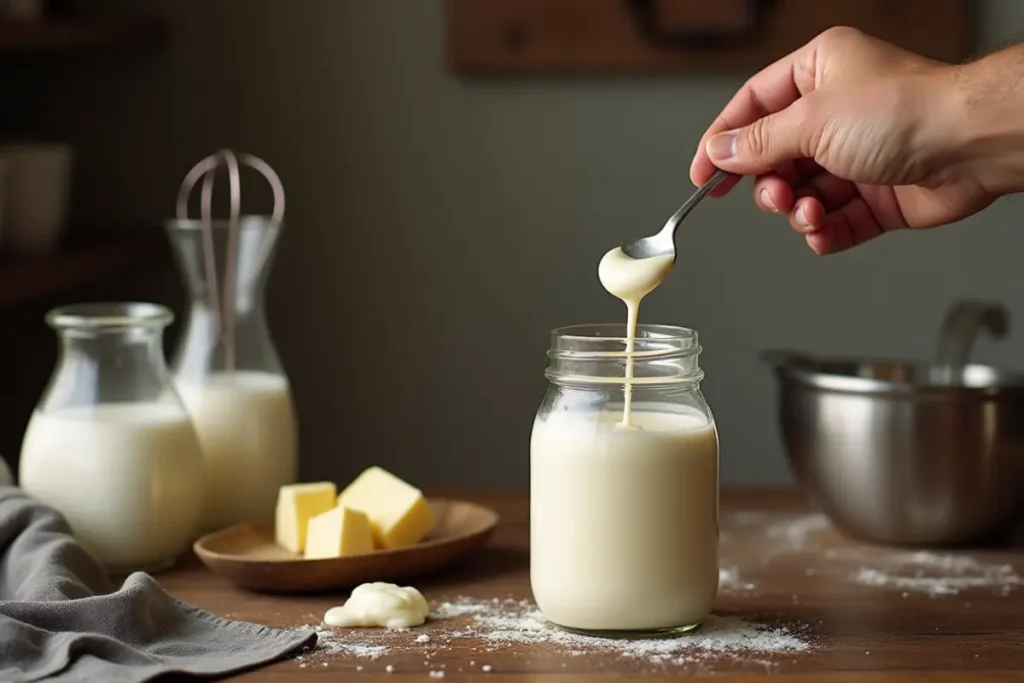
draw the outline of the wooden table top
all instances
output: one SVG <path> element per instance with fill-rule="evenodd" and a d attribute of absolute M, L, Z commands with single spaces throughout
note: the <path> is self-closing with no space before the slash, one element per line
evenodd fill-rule
<path fill-rule="evenodd" d="M 724 580 L 711 626 L 691 637 L 713 643 L 710 651 L 694 645 L 657 659 L 588 644 L 552 642 L 558 638 L 486 635 L 473 614 L 430 621 L 423 627 L 405 632 L 359 629 L 322 637 L 320 649 L 231 679 L 256 683 L 328 680 L 346 675 L 367 683 L 394 681 L 396 674 L 430 680 L 580 683 L 608 677 L 666 681 L 686 675 L 728 674 L 728 681 L 745 681 L 767 675 L 780 683 L 811 683 L 1024 680 L 1024 553 L 1017 551 L 974 551 L 967 553 L 921 553 L 856 544 L 844 538 L 820 515 L 808 512 L 793 492 L 737 491 L 722 494 L 720 557 Z M 529 600 L 528 511 L 526 495 L 463 495 L 495 509 L 503 518 L 490 545 L 473 559 L 442 574 L 413 582 L 435 606 L 461 598 Z M 326 609 L 342 603 L 346 595 L 276 596 L 246 592 L 192 561 L 157 577 L 173 595 L 222 616 L 278 627 L 317 625 Z M 721 650 L 740 621 L 768 625 L 804 651 Z M 426 644 L 415 640 L 424 634 L 431 638 Z"/>

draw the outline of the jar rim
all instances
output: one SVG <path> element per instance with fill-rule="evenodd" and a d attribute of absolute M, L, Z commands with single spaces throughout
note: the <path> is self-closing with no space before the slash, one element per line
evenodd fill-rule
<path fill-rule="evenodd" d="M 704 376 L 696 361 L 702 350 L 695 330 L 678 326 L 657 324 L 638 324 L 632 348 L 626 335 L 626 325 L 621 323 L 601 323 L 573 325 L 554 329 L 551 333 L 551 341 L 547 356 L 551 361 L 545 373 L 550 381 L 589 383 L 668 384 L 684 382 L 699 382 Z M 626 367 L 631 362 L 634 373 L 628 377 Z"/>
<path fill-rule="evenodd" d="M 625 344 L 627 340 L 626 323 L 583 323 L 576 325 L 568 325 L 552 330 L 551 335 L 563 339 L 600 339 L 604 341 L 620 341 Z M 637 323 L 637 338 L 641 337 L 639 332 L 644 332 L 646 338 L 667 339 L 691 339 L 697 336 L 696 330 L 675 325 L 665 325 L 657 323 Z M 623 330 L 620 334 L 600 334 L 612 330 Z M 590 330 L 592 334 L 585 334 Z"/>
<path fill-rule="evenodd" d="M 45 317 L 47 324 L 56 329 L 71 329 L 108 330 L 139 326 L 162 327 L 169 325 L 174 319 L 174 313 L 166 306 L 147 302 L 89 302 L 62 306 L 50 310 Z"/>
<path fill-rule="evenodd" d="M 247 230 L 264 229 L 272 223 L 272 216 L 268 214 L 241 214 L 238 219 L 238 226 L 240 230 Z M 204 221 L 200 218 L 176 218 L 165 221 L 166 230 L 195 231 L 201 231 Z M 226 218 L 218 218 L 209 221 L 209 225 L 216 230 L 225 230 L 230 226 L 231 220 Z M 284 219 L 278 223 L 278 227 L 284 226 Z"/>
<path fill-rule="evenodd" d="M 626 323 L 595 323 L 573 325 L 556 328 L 551 332 L 551 345 L 548 354 L 550 358 L 600 358 L 631 357 L 637 360 L 651 360 L 668 357 L 698 355 L 702 350 L 698 342 L 698 334 L 695 330 L 679 326 L 660 324 L 637 324 L 633 352 L 626 351 L 629 340 L 626 334 Z"/>

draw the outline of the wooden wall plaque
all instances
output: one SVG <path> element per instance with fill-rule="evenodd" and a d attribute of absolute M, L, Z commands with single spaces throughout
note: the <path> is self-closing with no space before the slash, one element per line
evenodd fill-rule
<path fill-rule="evenodd" d="M 974 30 L 972 3 L 960 0 L 672 0 L 447 0 L 447 46 L 450 69 L 464 76 L 511 76 L 534 75 L 752 72 L 794 50 L 825 29 L 837 25 L 849 25 L 923 55 L 949 62 L 961 61 L 970 55 Z"/>

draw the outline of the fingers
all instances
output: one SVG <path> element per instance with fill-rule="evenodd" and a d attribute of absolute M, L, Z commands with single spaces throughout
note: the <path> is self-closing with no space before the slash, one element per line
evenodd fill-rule
<path fill-rule="evenodd" d="M 792 210 L 795 199 L 795 195 L 790 182 L 778 174 L 772 173 L 758 177 L 754 185 L 754 201 L 764 211 L 775 214 L 788 213 Z"/>
<path fill-rule="evenodd" d="M 764 211 L 779 214 L 785 213 L 793 229 L 804 236 L 809 247 L 818 255 L 835 254 L 873 239 L 887 231 L 855 184 L 824 172 L 799 179 L 800 171 L 794 166 L 785 166 L 780 173 L 765 174 L 755 181 L 754 194 L 756 204 Z"/>
<path fill-rule="evenodd" d="M 797 198 L 808 196 L 817 198 L 822 204 L 826 212 L 835 210 L 846 204 L 859 195 L 859 190 L 854 183 L 826 172 L 807 177 L 796 187 L 795 194 Z"/>
<path fill-rule="evenodd" d="M 823 210 L 819 215 L 810 206 L 806 207 L 807 226 L 799 230 L 804 231 L 806 243 L 817 255 L 835 254 L 864 243 L 885 233 L 865 200 L 858 196 L 837 210 L 826 214 Z M 803 202 L 816 203 L 820 206 L 820 201 L 807 197 Z"/>
<path fill-rule="evenodd" d="M 815 197 L 805 196 L 795 201 L 789 216 L 790 225 L 798 232 L 808 235 L 824 228 L 827 213 L 821 201 Z"/>
<path fill-rule="evenodd" d="M 770 65 L 747 81 L 729 102 L 702 137 L 690 168 L 690 176 L 693 183 L 698 186 L 707 181 L 716 169 L 706 150 L 709 139 L 717 134 L 747 126 L 767 115 L 786 109 L 813 88 L 813 48 L 805 46 Z"/>
<path fill-rule="evenodd" d="M 825 172 L 815 165 L 786 163 L 782 165 L 775 172 L 759 176 L 754 185 L 754 194 L 755 202 L 761 209 L 771 213 L 788 213 L 793 211 L 795 203 L 803 197 L 813 197 L 819 200 L 827 212 L 847 203 L 859 192 L 854 184 Z"/>

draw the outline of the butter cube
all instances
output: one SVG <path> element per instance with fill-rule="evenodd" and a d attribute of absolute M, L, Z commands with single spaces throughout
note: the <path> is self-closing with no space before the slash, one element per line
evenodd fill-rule
<path fill-rule="evenodd" d="M 368 516 L 376 547 L 385 549 L 405 547 L 416 543 L 434 528 L 435 522 L 434 516 L 421 491 L 379 467 L 370 467 L 357 477 L 338 497 L 338 505 L 364 511 Z"/>
<path fill-rule="evenodd" d="M 374 551 L 374 543 L 368 519 L 365 513 L 345 507 L 336 507 L 328 511 L 309 519 L 305 547 L 305 559 L 330 558 L 367 553 Z"/>
<path fill-rule="evenodd" d="M 336 487 L 333 482 L 317 482 L 287 485 L 280 487 L 275 512 L 275 542 L 294 553 L 302 553 L 305 547 L 307 532 L 307 525 L 310 518 L 332 509 L 335 505 Z"/>

